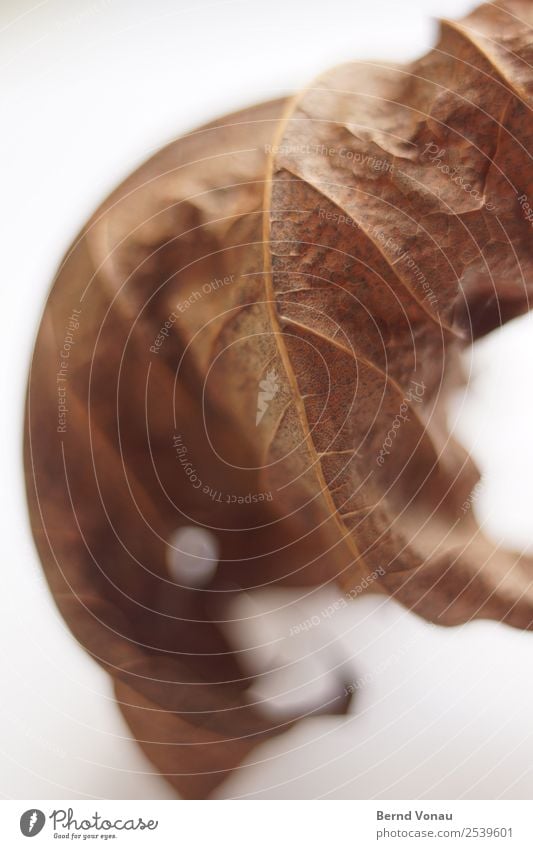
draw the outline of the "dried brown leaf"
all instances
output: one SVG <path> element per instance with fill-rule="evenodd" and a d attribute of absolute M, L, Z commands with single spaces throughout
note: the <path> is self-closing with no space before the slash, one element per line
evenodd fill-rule
<path fill-rule="evenodd" d="M 460 23 L 443 23 L 438 47 L 417 63 L 401 68 L 375 63 L 349 64 L 328 72 L 290 102 L 264 104 L 222 119 L 169 145 L 129 177 L 92 217 L 62 263 L 42 318 L 29 380 L 25 459 L 32 528 L 53 595 L 77 639 L 112 676 L 121 709 L 145 752 L 184 797 L 205 797 L 262 741 L 292 726 L 294 716 L 277 720 L 248 696 L 253 678 L 224 635 L 225 601 L 244 588 L 337 583 L 345 592 L 364 585 L 392 595 L 426 618 L 448 625 L 488 616 L 525 629 L 533 622 L 532 560 L 500 549 L 483 535 L 471 512 L 461 509 L 480 476 L 468 454 L 448 433 L 445 413 L 450 391 L 460 383 L 459 355 L 473 340 L 528 309 L 531 292 L 531 228 L 522 199 L 533 197 L 529 152 L 532 146 L 531 3 L 516 1 L 483 6 Z M 212 530 L 220 546 L 220 564 L 209 587 L 197 589 L 175 583 L 167 567 L 174 530 L 193 524 Z M 345 694 L 326 707 L 335 714 L 348 709 Z"/>

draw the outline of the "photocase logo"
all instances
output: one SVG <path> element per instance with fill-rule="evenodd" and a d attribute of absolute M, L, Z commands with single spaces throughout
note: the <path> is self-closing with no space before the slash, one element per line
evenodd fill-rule
<path fill-rule="evenodd" d="M 278 377 L 275 370 L 272 370 L 267 373 L 266 377 L 259 382 L 259 387 L 256 418 L 256 426 L 258 426 L 267 411 L 269 403 L 275 396 L 279 390 Z"/>
<path fill-rule="evenodd" d="M 127 818 L 122 817 L 112 820 L 96 811 L 90 815 L 76 818 L 73 807 L 67 809 L 54 809 L 48 816 L 54 838 L 81 838 L 85 840 L 89 838 L 98 838 L 107 839 L 111 836 L 116 838 L 121 832 L 144 831 L 153 831 L 158 828 L 159 822 L 153 819 L 145 820 L 140 815 Z M 47 818 L 41 810 L 33 808 L 24 812 L 20 818 L 20 830 L 25 837 L 34 837 L 41 832 L 45 824 Z"/>
<path fill-rule="evenodd" d="M 23 813 L 20 819 L 20 829 L 23 835 L 27 837 L 33 837 L 40 833 L 45 823 L 45 815 L 40 809 L 29 809 Z"/>

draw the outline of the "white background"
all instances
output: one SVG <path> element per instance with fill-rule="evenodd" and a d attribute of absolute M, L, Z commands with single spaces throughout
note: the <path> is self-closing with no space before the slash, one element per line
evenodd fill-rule
<path fill-rule="evenodd" d="M 21 466 L 22 409 L 31 347 L 47 289 L 64 250 L 92 210 L 123 176 L 160 146 L 200 122 L 249 103 L 293 91 L 333 63 L 363 57 L 405 60 L 424 52 L 435 39 L 434 16 L 456 17 L 473 7 L 463 0 L 295 0 L 237 2 L 89 0 L 0 0 L 0 34 L 3 97 L 2 172 L 2 358 L 3 437 L 1 442 L 3 482 L 2 525 L 3 553 L 1 609 L 0 794 L 8 798 L 173 798 L 173 793 L 132 742 L 116 708 L 107 676 L 80 650 L 56 612 L 43 579 L 28 529 Z M 530 798 L 533 794 L 533 635 L 516 632 L 496 623 L 477 623 L 448 631 L 430 627 L 392 602 L 363 598 L 313 632 L 287 641 L 286 652 L 303 651 L 296 640 L 328 641 L 337 634 L 354 675 L 366 680 L 348 720 L 312 720 L 257 752 L 219 792 L 220 796 L 268 798 L 506 798 Z M 512 545 L 533 547 L 533 470 L 532 425 L 533 321 L 521 318 L 478 347 L 466 364 L 470 373 L 469 390 L 452 413 L 452 423 L 486 473 L 486 485 L 473 508 L 495 538 Z M 260 610 L 277 606 L 278 597 L 253 599 L 238 615 L 256 617 L 243 627 L 261 629 Z M 302 606 L 302 619 L 323 608 L 324 597 Z M 280 617 L 280 632 L 288 632 L 288 623 Z M 314 676 L 302 670 L 302 683 Z"/>

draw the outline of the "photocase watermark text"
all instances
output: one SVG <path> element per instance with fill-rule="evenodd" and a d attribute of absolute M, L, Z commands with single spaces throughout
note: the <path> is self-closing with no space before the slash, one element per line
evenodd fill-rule
<path fill-rule="evenodd" d="M 231 284 L 235 276 L 231 274 L 220 278 L 214 278 L 210 281 L 203 284 L 201 288 L 193 291 L 183 300 L 176 303 L 175 308 L 168 316 L 164 323 L 160 328 L 158 333 L 149 349 L 151 353 L 159 354 L 160 349 L 170 334 L 172 328 L 178 319 L 180 314 L 184 314 L 191 306 L 199 301 L 205 296 L 211 293 Z"/>
<path fill-rule="evenodd" d="M 327 157 L 333 157 L 345 160 L 347 162 L 357 163 L 374 171 L 379 171 L 392 172 L 394 166 L 390 160 L 377 157 L 371 154 L 367 154 L 344 147 L 336 147 L 323 144 L 281 144 L 279 145 L 267 144 L 264 147 L 265 153 L 276 155 L 317 155 Z"/>
<path fill-rule="evenodd" d="M 218 503 L 235 504 L 254 504 L 267 501 L 270 502 L 274 499 L 271 491 L 251 492 L 243 494 L 224 492 L 219 490 L 203 480 L 194 464 L 189 458 L 189 454 L 188 449 L 183 440 L 181 434 L 175 434 L 173 437 L 173 445 L 178 461 L 189 481 L 192 488 L 199 490 L 214 502 Z"/>
<path fill-rule="evenodd" d="M 391 427 L 376 458 L 377 465 L 383 466 L 385 462 L 385 458 L 390 454 L 393 443 L 403 422 L 410 420 L 407 414 L 409 411 L 409 405 L 415 403 L 421 403 L 425 388 L 425 383 L 421 382 L 412 381 L 408 393 L 404 396 L 398 412 L 393 419 Z"/>
<path fill-rule="evenodd" d="M 354 599 L 363 592 L 377 579 L 385 575 L 387 570 L 380 566 L 366 577 L 357 585 L 323 609 L 319 615 L 314 615 L 298 624 L 291 626 L 289 634 L 291 636 L 307 631 L 319 625 L 326 619 L 328 619 L 340 610 L 348 607 L 349 601 Z"/>
<path fill-rule="evenodd" d="M 452 167 L 443 160 L 447 157 L 447 152 L 445 148 L 441 148 L 436 144 L 431 142 L 426 144 L 421 157 L 428 156 L 430 161 L 439 171 L 447 176 L 451 181 L 478 202 L 484 201 L 484 195 L 469 183 L 460 172 L 460 167 Z M 496 205 L 491 201 L 487 201 L 484 205 L 486 210 L 492 212 L 496 210 Z"/>
<path fill-rule="evenodd" d="M 68 402 L 67 399 L 67 381 L 72 349 L 75 343 L 75 335 L 80 326 L 79 319 L 82 310 L 73 309 L 71 314 L 67 320 L 62 347 L 59 353 L 59 369 L 56 375 L 57 403 L 57 433 L 66 433 L 67 427 Z"/>

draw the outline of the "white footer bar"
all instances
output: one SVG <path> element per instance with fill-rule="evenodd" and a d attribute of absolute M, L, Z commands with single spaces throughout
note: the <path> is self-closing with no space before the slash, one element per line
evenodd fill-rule
<path fill-rule="evenodd" d="M 456 847 L 533 848 L 533 804 L 528 801 L 431 801 L 427 802 L 350 800 L 346 801 L 234 801 L 80 800 L 69 801 L 31 800 L 22 801 L 0 800 L 0 846 L 40 847 L 70 845 L 166 847 L 225 849 L 281 849 L 296 846 L 312 849 L 378 846 L 404 848 Z"/>

